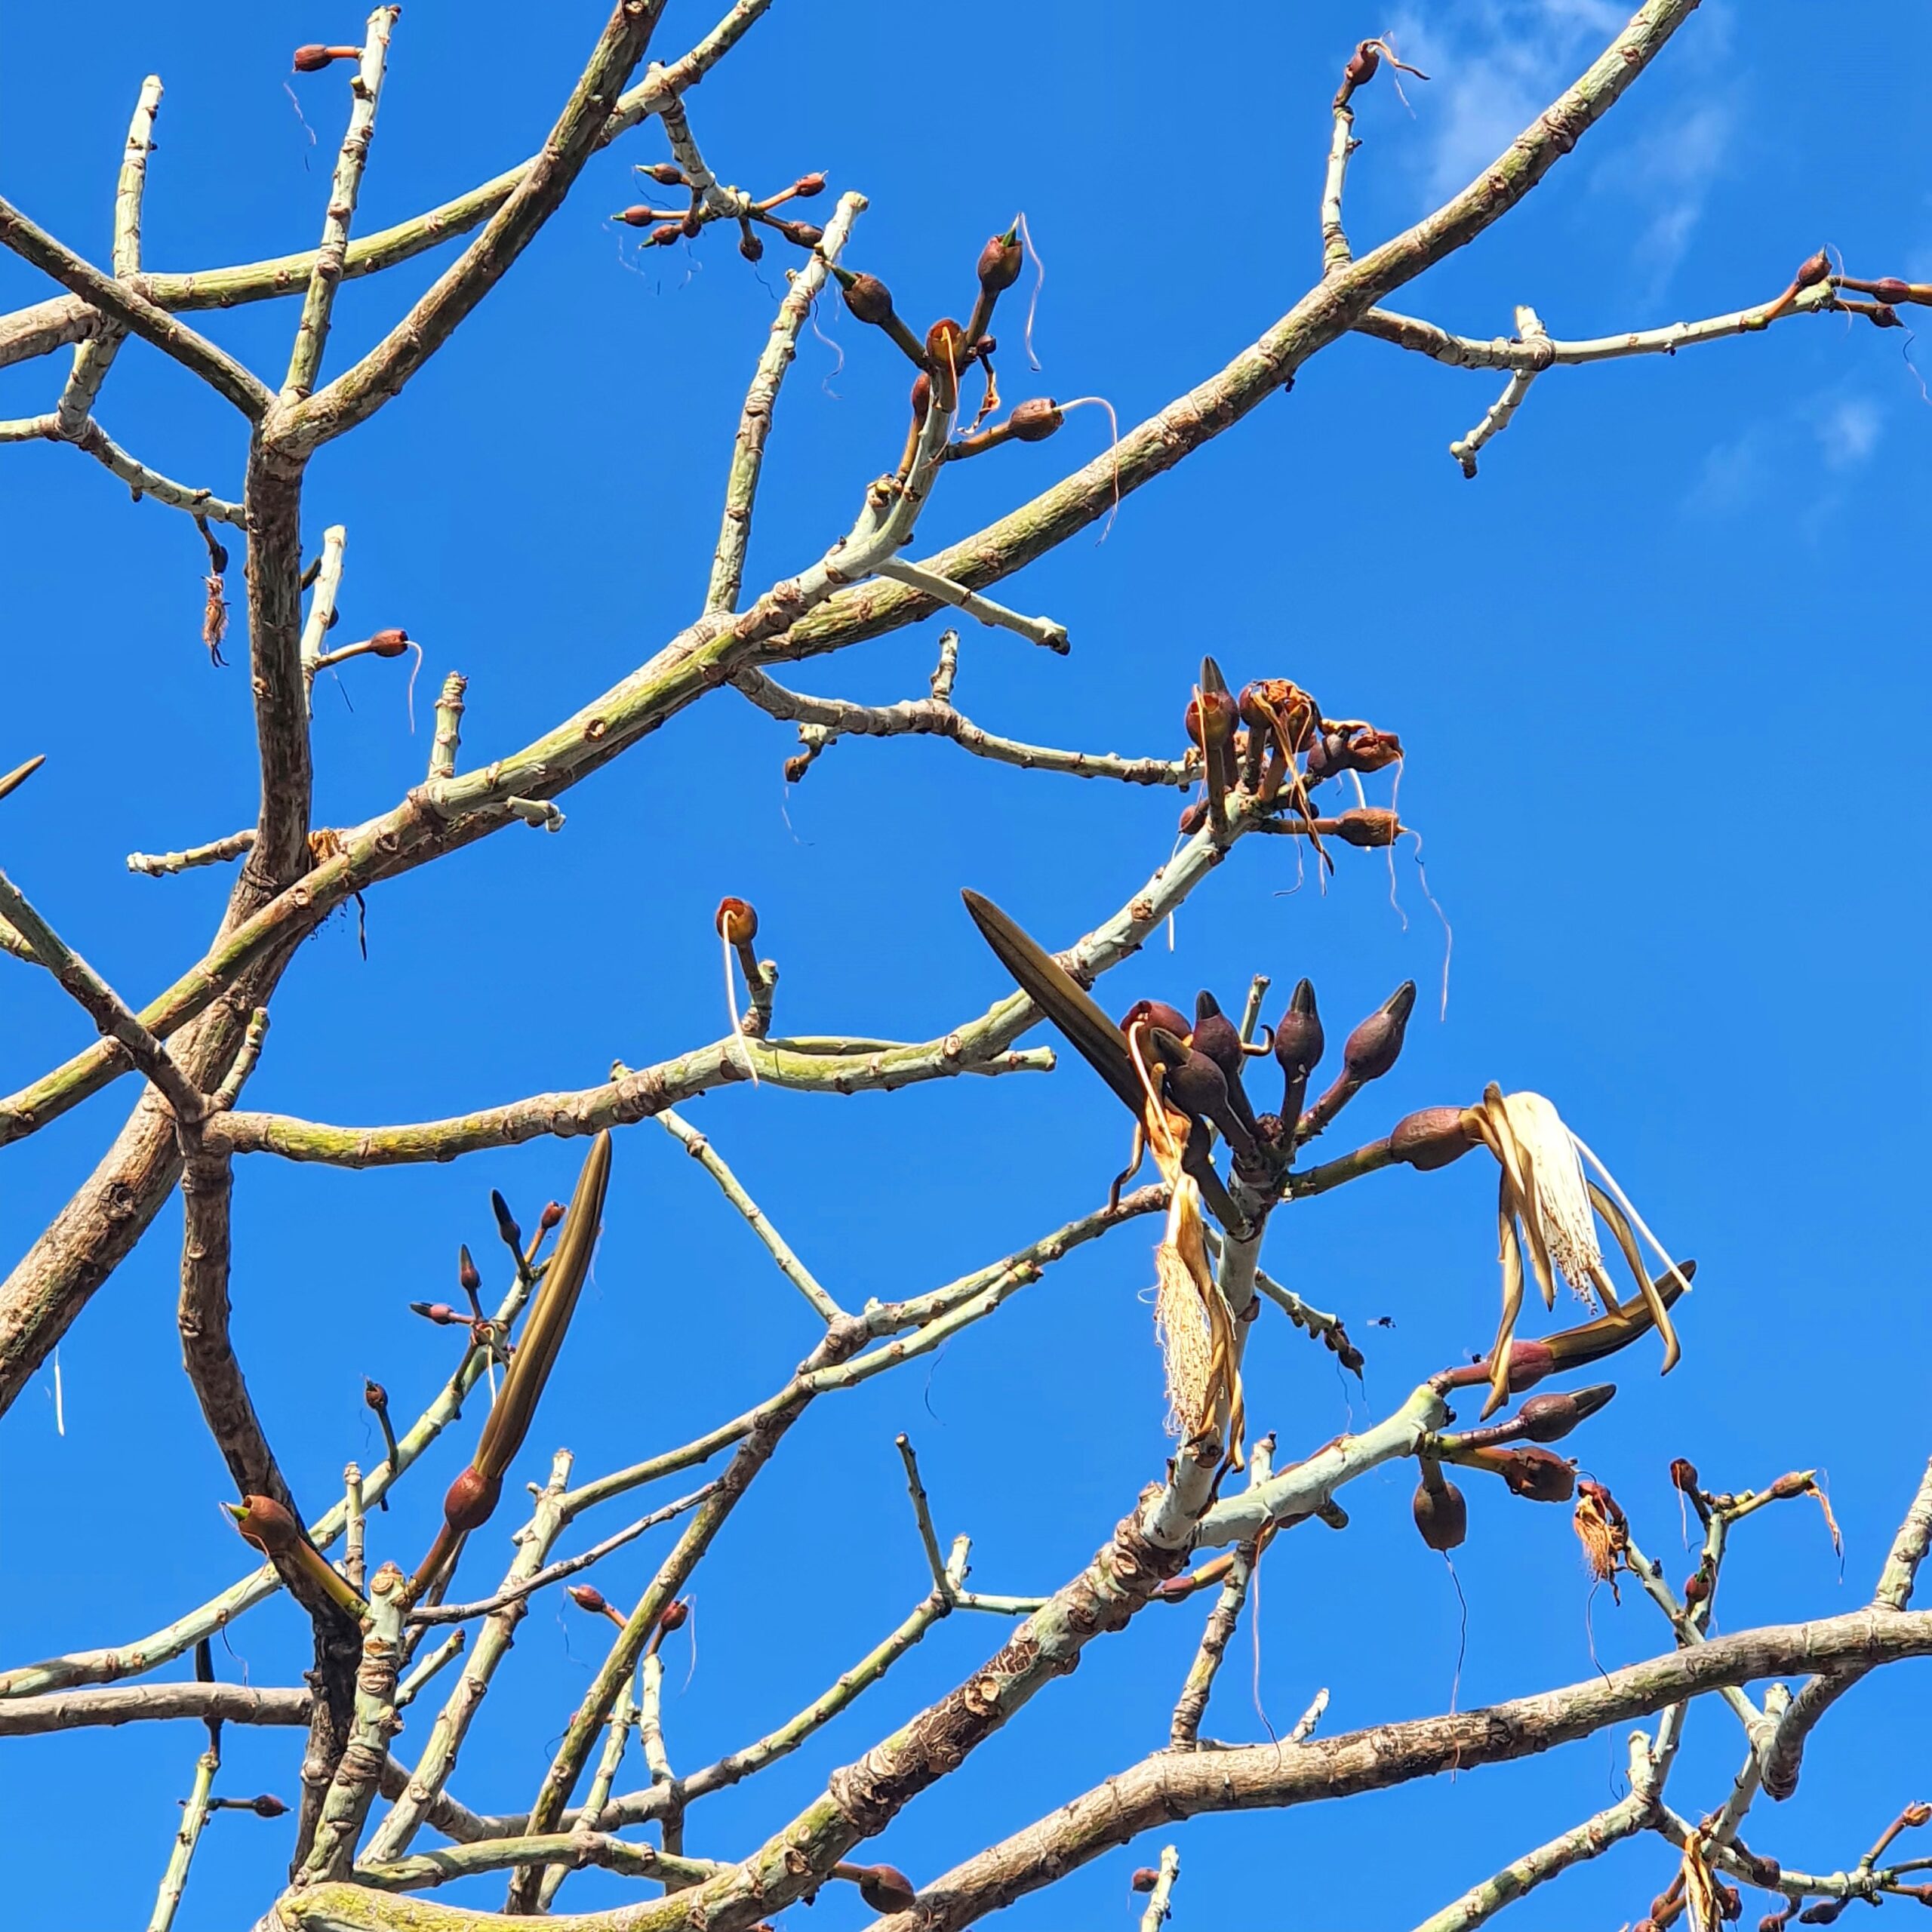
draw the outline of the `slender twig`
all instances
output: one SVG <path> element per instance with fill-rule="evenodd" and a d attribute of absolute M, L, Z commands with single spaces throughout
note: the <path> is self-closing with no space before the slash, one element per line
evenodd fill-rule
<path fill-rule="evenodd" d="M 280 400 L 286 405 L 306 398 L 313 389 L 326 346 L 335 294 L 343 273 L 350 229 L 373 137 L 385 69 L 389 38 L 401 7 L 382 5 L 370 14 L 365 45 L 351 87 L 352 108 L 334 174 L 321 241 L 309 279 Z"/>
<path fill-rule="evenodd" d="M 1247 1598 L 1254 1561 L 1252 1553 L 1244 1548 L 1238 1552 L 1210 1615 L 1171 1717 L 1169 1747 L 1180 1749 L 1195 1748 L 1215 1678 Z"/>
<path fill-rule="evenodd" d="M 254 845 L 256 835 L 252 827 L 201 846 L 158 854 L 130 853 L 125 862 L 129 871 L 152 877 L 161 877 L 193 868 L 227 863 L 247 853 Z"/>
<path fill-rule="evenodd" d="M 398 1683 L 395 1706 L 398 1711 L 406 1708 L 445 1666 L 463 1654 L 467 1641 L 467 1632 L 460 1626 L 414 1663 Z"/>
<path fill-rule="evenodd" d="M 1140 1932 L 1158 1932 L 1171 1914 L 1171 1894 L 1180 1869 L 1178 1849 L 1171 1844 L 1161 1850 L 1154 1883 L 1140 1921 Z"/>
<path fill-rule="evenodd" d="M 1466 478 L 1473 479 L 1478 473 L 1478 454 L 1486 443 L 1507 427 L 1540 371 L 1529 366 L 1513 370 L 1500 396 L 1470 431 L 1450 445 L 1450 453 L 1456 458 Z M 1546 332 L 1533 308 L 1519 304 L 1515 311 L 1518 338 L 1534 351 L 1537 345 L 1547 340 Z"/>
<path fill-rule="evenodd" d="M 334 621 L 346 544 L 346 528 L 337 524 L 324 530 L 322 549 L 316 565 L 308 611 L 301 631 L 300 653 L 306 689 L 309 689 L 320 667 L 328 632 Z"/>
<path fill-rule="evenodd" d="M 844 1311 L 799 1259 L 741 1184 L 708 1138 L 667 1106 L 657 1115 L 660 1123 L 707 1171 L 731 1206 L 737 1210 L 768 1251 L 779 1269 L 828 1324 L 844 1318 Z"/>
<path fill-rule="evenodd" d="M 595 1832 L 523 1835 L 509 1839 L 491 1839 L 426 1852 L 392 1861 L 365 1863 L 355 1867 L 355 1883 L 386 1892 L 405 1892 L 432 1887 L 474 1874 L 547 1865 L 563 1872 L 594 1866 L 631 1876 L 700 1881 L 714 1875 L 721 1869 L 715 1862 L 672 1856 L 649 1845 L 634 1844 Z"/>
<path fill-rule="evenodd" d="M 211 1811 L 212 1786 L 220 1764 L 219 1721 L 210 1721 L 208 1744 L 197 1760 L 195 1777 L 158 1892 L 156 1903 L 149 1922 L 149 1932 L 170 1932 L 188 1879 L 191 1863 Z"/>
<path fill-rule="evenodd" d="M 1066 654 L 1070 647 L 1066 626 L 1048 618 L 1027 616 L 997 603 L 929 568 L 903 559 L 888 558 L 875 565 L 875 573 L 956 608 L 988 626 L 1011 630 L 1058 654 Z"/>

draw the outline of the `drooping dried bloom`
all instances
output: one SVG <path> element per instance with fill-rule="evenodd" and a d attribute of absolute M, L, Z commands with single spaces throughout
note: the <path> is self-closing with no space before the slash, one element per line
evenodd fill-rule
<path fill-rule="evenodd" d="M 1628 1543 L 1627 1520 L 1606 1487 L 1586 1479 L 1577 1484 L 1579 1496 L 1572 1519 L 1590 1571 L 1597 1581 L 1609 1583 L 1616 1595 L 1615 1576 L 1625 1561 Z"/>
<path fill-rule="evenodd" d="M 1524 1091 L 1505 1096 L 1502 1103 L 1515 1138 L 1542 1239 L 1552 1262 L 1574 1291 L 1588 1305 L 1593 1306 L 1604 1266 L 1581 1161 L 1574 1142 L 1553 1104 L 1540 1094 Z"/>

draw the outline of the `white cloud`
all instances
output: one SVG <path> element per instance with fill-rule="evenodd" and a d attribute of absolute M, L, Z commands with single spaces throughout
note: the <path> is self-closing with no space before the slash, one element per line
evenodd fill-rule
<path fill-rule="evenodd" d="M 1826 463 L 1835 470 L 1857 466 L 1870 456 L 1881 438 L 1884 422 L 1880 411 L 1866 398 L 1852 397 L 1837 400 L 1823 409 L 1814 419 L 1814 426 Z"/>

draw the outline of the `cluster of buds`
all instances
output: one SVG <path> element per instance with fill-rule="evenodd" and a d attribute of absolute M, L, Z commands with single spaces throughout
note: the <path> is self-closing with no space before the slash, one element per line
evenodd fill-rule
<path fill-rule="evenodd" d="M 796 247 L 808 251 L 816 249 L 824 237 L 821 226 L 777 215 L 773 211 L 792 200 L 814 198 L 826 191 L 827 176 L 820 170 L 807 173 L 775 194 L 756 201 L 730 191 L 716 198 L 694 185 L 683 170 L 672 162 L 639 165 L 635 171 L 659 186 L 686 188 L 692 195 L 688 208 L 681 211 L 636 204 L 617 211 L 611 219 L 629 228 L 648 229 L 646 245 L 668 246 L 681 239 L 696 238 L 707 223 L 728 217 L 737 220 L 740 232 L 739 251 L 747 261 L 759 261 L 765 251 L 756 226 L 768 227 Z"/>
<path fill-rule="evenodd" d="M 1325 862 L 1324 834 L 1361 848 L 1391 845 L 1402 829 L 1394 811 L 1360 807 L 1331 820 L 1318 820 L 1309 797 L 1312 787 L 1348 772 L 1368 774 L 1386 769 L 1404 756 L 1400 739 L 1361 720 L 1328 720 L 1310 694 L 1290 679 L 1275 678 L 1251 681 L 1237 695 L 1230 691 L 1217 662 L 1204 657 L 1199 682 L 1184 712 L 1183 729 L 1205 780 L 1205 796 L 1184 809 L 1180 821 L 1181 832 L 1191 836 L 1207 824 L 1225 830 L 1229 799 L 1238 793 L 1269 811 L 1285 802 L 1299 814 Z"/>

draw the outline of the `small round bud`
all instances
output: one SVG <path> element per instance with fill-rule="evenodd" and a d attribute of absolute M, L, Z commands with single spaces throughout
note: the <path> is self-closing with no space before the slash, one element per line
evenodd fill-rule
<path fill-rule="evenodd" d="M 467 1291 L 473 1293 L 481 1287 L 481 1277 L 466 1246 L 463 1244 L 459 1249 L 459 1284 Z"/>
<path fill-rule="evenodd" d="M 861 322 L 876 325 L 883 325 L 892 314 L 894 304 L 890 291 L 880 279 L 868 273 L 860 272 L 842 284 L 842 297 L 849 311 Z"/>
<path fill-rule="evenodd" d="M 858 1884 L 862 1900 L 870 1909 L 884 1916 L 910 1911 L 917 1903 L 916 1890 L 904 1873 L 890 1866 L 883 1864 L 860 1869 Z"/>
<path fill-rule="evenodd" d="M 331 65 L 341 53 L 342 50 L 318 44 L 309 44 L 297 48 L 293 54 L 293 70 L 301 74 L 321 71 Z"/>
<path fill-rule="evenodd" d="M 285 1802 L 273 1795 L 263 1792 L 249 1801 L 248 1808 L 259 1817 L 271 1820 L 286 1815 L 289 1807 Z"/>
<path fill-rule="evenodd" d="M 387 1392 L 383 1386 L 371 1379 L 365 1378 L 364 1396 L 365 1404 L 373 1411 L 381 1411 L 386 1408 L 388 1403 Z"/>
<path fill-rule="evenodd" d="M 638 165 L 635 170 L 659 185 L 669 186 L 688 185 L 681 169 L 671 162 L 658 162 Z"/>
<path fill-rule="evenodd" d="M 555 1229 L 563 1220 L 565 1211 L 562 1203 L 552 1200 L 546 1202 L 540 1217 L 540 1228 L 546 1232 Z"/>
<path fill-rule="evenodd" d="M 667 1604 L 658 1619 L 658 1627 L 667 1635 L 681 1629 L 688 1620 L 690 1607 L 688 1599 L 678 1598 Z"/>
<path fill-rule="evenodd" d="M 761 260 L 764 252 L 764 244 L 758 235 L 752 230 L 746 229 L 741 234 L 738 245 L 738 251 L 743 259 L 755 263 Z"/>
<path fill-rule="evenodd" d="M 684 232 L 681 224 L 676 223 L 665 223 L 652 229 L 648 238 L 648 245 L 669 246 L 682 238 Z"/>
<path fill-rule="evenodd" d="M 927 357 L 934 369 L 957 371 L 965 366 L 969 358 L 964 331 L 960 324 L 952 318 L 943 318 L 934 324 L 926 335 L 924 347 Z"/>
<path fill-rule="evenodd" d="M 759 926 L 755 909 L 742 899 L 728 896 L 721 900 L 715 915 L 715 928 L 721 937 L 734 947 L 748 946 L 755 942 Z"/>
<path fill-rule="evenodd" d="M 245 1495 L 242 1505 L 225 1505 L 234 1518 L 238 1531 L 245 1540 L 271 1558 L 289 1552 L 303 1540 L 302 1529 L 291 1512 L 278 1502 L 261 1494 Z"/>
<path fill-rule="evenodd" d="M 1820 249 L 1801 264 L 1795 277 L 1795 284 L 1801 288 L 1811 287 L 1826 279 L 1831 273 L 1831 264 L 1827 252 Z"/>
<path fill-rule="evenodd" d="M 1389 1137 L 1391 1152 L 1395 1161 L 1422 1171 L 1432 1171 L 1451 1164 L 1477 1144 L 1476 1137 L 1464 1125 L 1466 1109 L 1455 1106 L 1438 1106 L 1417 1110 L 1399 1120 Z"/>
<path fill-rule="evenodd" d="M 608 1601 L 594 1586 L 586 1584 L 571 1584 L 566 1586 L 566 1593 L 579 1607 L 590 1614 L 602 1614 L 608 1607 Z"/>
<path fill-rule="evenodd" d="M 1466 1538 L 1468 1507 L 1460 1490 L 1438 1472 L 1432 1484 L 1427 1472 L 1414 1494 L 1412 1511 L 1416 1526 L 1427 1547 L 1443 1553 L 1460 1546 Z"/>
<path fill-rule="evenodd" d="M 1042 441 L 1055 433 L 1063 426 L 1064 415 L 1056 401 L 1048 397 L 1026 399 L 1014 407 L 1008 417 L 1009 432 L 1014 439 L 1028 442 Z"/>
<path fill-rule="evenodd" d="M 1121 1017 L 1118 1026 L 1124 1035 L 1137 1026 L 1161 1029 L 1183 1040 L 1187 1037 L 1191 1031 L 1189 1023 L 1177 1008 L 1162 1001 L 1143 999 L 1136 1001 Z"/>
<path fill-rule="evenodd" d="M 1337 820 L 1334 835 L 1346 844 L 1364 850 L 1392 847 L 1401 829 L 1397 814 L 1391 809 L 1358 806 L 1343 812 Z"/>
<path fill-rule="evenodd" d="M 998 294 L 1012 287 L 1019 278 L 1023 263 L 1023 252 L 1016 229 L 990 238 L 981 252 L 976 269 L 980 288 L 989 294 Z"/>
<path fill-rule="evenodd" d="M 502 1478 L 486 1476 L 472 1466 L 461 1471 L 445 1494 L 444 1506 L 445 1520 L 450 1529 L 460 1534 L 479 1528 L 489 1519 L 501 1494 Z"/>
<path fill-rule="evenodd" d="M 1130 1881 L 1131 1888 L 1136 1894 L 1145 1894 L 1152 1893 L 1158 1881 L 1158 1872 L 1154 1868 L 1143 1867 L 1137 1869 L 1132 1874 Z"/>
<path fill-rule="evenodd" d="M 1673 1486 L 1685 1494 L 1695 1493 L 1700 1487 L 1698 1472 L 1694 1465 L 1684 1458 L 1673 1459 L 1669 1466 L 1669 1476 Z"/>
<path fill-rule="evenodd" d="M 793 184 L 792 194 L 799 198 L 813 198 L 823 192 L 827 184 L 827 175 L 822 171 L 815 171 L 801 176 Z"/>
<path fill-rule="evenodd" d="M 1401 1051 L 1407 1022 L 1414 1008 L 1417 990 L 1414 981 L 1405 982 L 1383 1007 L 1358 1025 L 1351 1033 L 1344 1045 L 1343 1058 L 1349 1076 L 1359 1082 L 1381 1078 L 1393 1067 Z"/>

